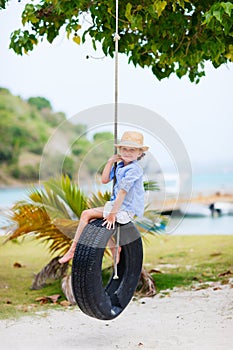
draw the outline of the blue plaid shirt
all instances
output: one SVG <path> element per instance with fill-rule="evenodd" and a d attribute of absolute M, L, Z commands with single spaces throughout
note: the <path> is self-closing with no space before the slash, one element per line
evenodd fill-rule
<path fill-rule="evenodd" d="M 116 170 L 116 182 L 113 190 L 113 194 L 110 201 L 114 201 L 116 198 L 120 189 L 124 190 L 127 192 L 123 202 L 121 206 L 120 210 L 129 211 L 138 216 L 139 217 L 143 217 L 144 207 L 144 196 L 143 175 L 143 171 L 136 160 L 125 166 L 123 162 L 118 162 Z M 114 166 L 110 173 L 110 179 L 112 180 L 114 177 Z"/>

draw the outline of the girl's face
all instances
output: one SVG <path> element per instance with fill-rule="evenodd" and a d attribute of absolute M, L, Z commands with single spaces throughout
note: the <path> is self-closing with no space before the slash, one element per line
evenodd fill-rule
<path fill-rule="evenodd" d="M 127 164 L 135 160 L 136 160 L 141 156 L 142 152 L 141 150 L 137 148 L 125 147 L 119 147 L 119 152 L 121 157 L 125 164 Z"/>

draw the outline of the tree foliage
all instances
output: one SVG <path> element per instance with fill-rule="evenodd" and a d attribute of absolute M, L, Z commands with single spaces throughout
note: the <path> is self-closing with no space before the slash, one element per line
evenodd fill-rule
<path fill-rule="evenodd" d="M 38 96 L 39 97 L 31 97 L 27 100 L 29 104 L 34 106 L 39 110 L 43 110 L 41 109 L 47 108 L 51 110 L 52 109 L 50 101 L 49 102 L 46 98 Z"/>
<path fill-rule="evenodd" d="M 187 75 L 192 82 L 198 82 L 204 74 L 204 63 L 210 60 L 215 68 L 229 61 L 233 61 L 233 1 L 199 0 L 125 0 L 120 0 L 119 5 L 119 30 L 120 36 L 119 51 L 128 56 L 130 62 L 136 66 L 149 67 L 155 76 L 160 80 L 174 73 L 180 78 Z M 68 37 L 78 44 L 85 42 L 89 35 L 95 49 L 98 42 L 101 43 L 104 55 L 114 57 L 114 43 L 113 38 L 115 30 L 115 0 L 69 0 L 42 0 L 36 4 L 28 1 L 22 14 L 22 23 L 26 28 L 16 30 L 12 33 L 10 46 L 16 53 L 21 55 L 30 51 L 41 41 L 46 38 L 50 44 L 61 32 L 64 27 Z M 6 1 L 2 1 L 0 7 L 4 8 Z"/>
<path fill-rule="evenodd" d="M 0 9 L 5 9 L 6 8 L 6 4 L 8 0 L 0 0 Z"/>

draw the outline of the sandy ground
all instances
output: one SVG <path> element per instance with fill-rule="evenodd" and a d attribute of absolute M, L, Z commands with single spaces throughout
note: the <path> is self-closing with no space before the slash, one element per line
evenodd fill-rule
<path fill-rule="evenodd" d="M 32 317 L 25 316 L 18 320 L 10 320 L 0 321 L 0 349 L 5 350 L 31 350 L 52 349 L 59 350 L 82 349 L 129 349 L 188 350 L 227 350 L 232 349 L 233 339 L 233 288 L 231 284 L 222 286 L 214 284 L 207 289 L 188 291 L 175 291 L 163 298 L 159 295 L 152 298 L 145 298 L 138 301 L 132 301 L 119 317 L 111 321 L 102 321 L 91 318 L 85 315 L 76 307 L 56 311 L 52 310 L 46 314 L 38 314 Z"/>

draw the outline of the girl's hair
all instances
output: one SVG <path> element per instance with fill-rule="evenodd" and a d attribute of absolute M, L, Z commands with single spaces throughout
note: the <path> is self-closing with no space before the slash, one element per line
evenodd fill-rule
<path fill-rule="evenodd" d="M 146 154 L 147 153 L 143 152 L 142 153 L 137 159 L 138 161 L 142 159 Z"/>

